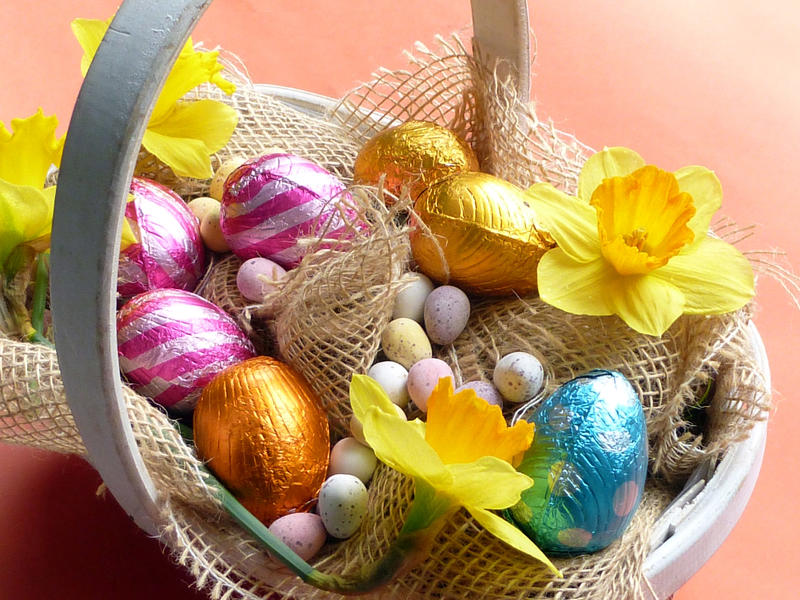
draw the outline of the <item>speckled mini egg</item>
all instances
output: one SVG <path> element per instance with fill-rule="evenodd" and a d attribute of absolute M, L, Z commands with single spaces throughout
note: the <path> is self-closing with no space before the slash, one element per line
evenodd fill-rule
<path fill-rule="evenodd" d="M 456 394 L 465 389 L 471 389 L 475 391 L 476 395 L 484 400 L 491 405 L 496 405 L 503 409 L 503 397 L 494 385 L 488 382 L 480 381 L 469 381 L 458 387 L 455 391 Z"/>
<path fill-rule="evenodd" d="M 357 440 L 363 444 L 369 446 L 369 445 L 364 436 L 363 430 L 363 426 L 355 415 L 351 415 L 349 425 L 352 436 Z M 404 409 L 395 404 L 393 405 L 398 416 L 407 420 L 407 416 Z"/>
<path fill-rule="evenodd" d="M 459 336 L 466 326 L 470 313 L 470 301 L 466 294 L 458 288 L 450 285 L 444 285 L 433 290 L 426 299 L 424 309 L 424 322 L 426 331 L 431 341 L 437 344 L 444 345 L 450 344 Z"/>
<path fill-rule="evenodd" d="M 273 522 L 269 527 L 270 532 L 282 541 L 302 559 L 307 561 L 313 558 L 325 544 L 327 533 L 321 518 L 318 514 L 301 512 L 284 515 Z"/>
<path fill-rule="evenodd" d="M 423 412 L 427 412 L 428 399 L 441 378 L 449 377 L 454 380 L 454 375 L 450 366 L 442 360 L 435 358 L 428 358 L 419 361 L 413 365 L 409 371 L 408 382 L 407 384 L 409 396 L 411 400 L 417 408 Z"/>
<path fill-rule="evenodd" d="M 399 318 L 391 321 L 384 330 L 381 340 L 383 351 L 387 358 L 402 365 L 408 370 L 415 363 L 421 360 L 432 356 L 432 350 L 430 342 L 421 325 L 415 321 L 407 318 Z"/>
<path fill-rule="evenodd" d="M 408 283 L 401 288 L 396 297 L 393 309 L 392 319 L 408 318 L 421 323 L 424 317 L 424 306 L 427 298 L 434 288 L 432 281 L 424 274 L 417 272 L 409 274 L 410 279 Z"/>
<path fill-rule="evenodd" d="M 221 224 L 222 231 L 233 252 L 244 260 L 258 256 L 269 258 L 287 268 L 297 266 L 309 248 L 300 242 L 302 238 L 322 235 L 329 240 L 351 237 L 354 227 L 366 229 L 366 224 L 359 219 L 343 183 L 326 169 L 307 159 L 291 154 L 268 154 L 247 161 L 232 172 L 225 181 L 222 201 Z"/>
<path fill-rule="evenodd" d="M 323 484 L 320 490 L 317 507 L 318 512 L 321 517 L 326 530 L 331 536 L 341 539 L 349 538 L 359 529 L 367 510 L 368 493 L 364 484 L 358 477 L 348 474 L 335 474 L 328 478 Z"/>
<path fill-rule="evenodd" d="M 643 410 L 635 390 L 623 375 L 615 371 L 595 370 L 564 383 L 526 419 L 535 424 L 535 438 L 517 469 L 534 479 L 534 485 L 522 493 L 520 502 L 506 512 L 506 517 L 515 522 L 547 554 L 570 555 L 597 551 L 607 546 L 621 535 L 631 520 L 642 496 L 647 468 L 647 437 Z"/>
<path fill-rule="evenodd" d="M 287 273 L 285 269 L 273 261 L 260 257 L 256 257 L 247 260 L 242 263 L 237 272 L 236 281 L 237 287 L 242 295 L 247 299 L 256 302 L 262 302 L 265 296 L 277 289 L 275 283 L 283 278 Z"/>
<path fill-rule="evenodd" d="M 347 437 L 338 441 L 333 447 L 331 451 L 328 474 L 332 475 L 342 473 L 356 476 L 365 483 L 369 481 L 377 466 L 377 459 L 371 448 L 359 441 L 354 437 Z"/>
<path fill-rule="evenodd" d="M 409 398 L 407 388 L 408 370 L 402 365 L 397 362 L 391 361 L 382 361 L 372 365 L 366 374 L 377 382 L 393 403 L 403 408 L 407 406 Z"/>
<path fill-rule="evenodd" d="M 493 383 L 505 400 L 514 403 L 524 402 L 534 397 L 542 388 L 544 375 L 541 363 L 535 356 L 524 352 L 513 352 L 504 356 L 497 362 L 493 374 Z"/>

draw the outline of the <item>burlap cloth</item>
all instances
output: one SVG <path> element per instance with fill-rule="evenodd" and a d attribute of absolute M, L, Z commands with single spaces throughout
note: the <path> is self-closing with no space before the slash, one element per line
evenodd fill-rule
<path fill-rule="evenodd" d="M 766 418 L 770 399 L 747 339 L 748 309 L 718 317 L 683 317 L 661 339 L 635 334 L 616 318 L 570 316 L 529 297 L 475 302 L 466 332 L 437 354 L 453 366 L 458 382 L 489 377 L 496 361 L 508 351 L 523 350 L 537 355 L 545 367 L 547 391 L 591 367 L 617 368 L 629 377 L 643 401 L 648 428 L 651 474 L 640 509 L 623 537 L 606 550 L 590 556 L 555 560 L 565 577 L 556 580 L 542 566 L 487 534 L 462 510 L 445 525 L 429 558 L 373 597 L 618 599 L 645 597 L 642 565 L 648 553 L 652 525 L 684 479 L 701 461 L 721 455 L 731 444 L 745 437 L 755 420 Z M 419 46 L 408 71 L 379 73 L 375 80 L 353 91 L 324 119 L 305 114 L 258 92 L 234 60 L 227 69 L 239 88 L 231 99 L 212 89 L 201 89 L 196 94 L 232 103 L 242 116 L 239 127 L 218 160 L 231 155 L 253 156 L 274 145 L 314 160 L 350 183 L 354 158 L 362 143 L 392 120 L 427 119 L 455 129 L 475 148 L 482 169 L 524 187 L 544 180 L 572 193 L 587 149 L 537 118 L 533 107 L 519 103 L 509 82 L 500 80 L 466 53 L 460 43 L 442 41 L 436 53 Z M 218 256 L 198 291 L 238 318 L 263 352 L 275 353 L 298 368 L 316 390 L 329 414 L 334 436 L 347 435 L 349 376 L 364 372 L 378 355 L 381 329 L 389 322 L 394 298 L 411 265 L 406 223 L 407 201 L 385 208 L 379 188 L 354 188 L 354 201 L 373 227 L 368 235 L 355 231 L 351 240 L 310 253 L 266 306 L 248 306 L 234 286 L 238 258 Z M 176 561 L 186 566 L 213 598 L 331 598 L 282 570 L 228 517 L 204 483 L 198 461 L 163 411 L 125 386 L 125 396 L 137 443 L 164 506 L 161 539 L 170 547 Z M 0 337 L 0 440 L 85 455 L 85 450 L 65 399 L 54 350 Z M 410 482 L 382 465 L 372 480 L 366 521 L 353 539 L 328 544 L 314 564 L 326 572 L 349 573 L 380 556 L 399 530 L 412 494 Z M 187 198 L 206 193 L 209 182 L 175 179 L 149 156 L 141 155 L 137 171 L 171 185 Z M 714 380 L 714 393 L 708 407 L 694 408 Z M 690 419 L 692 412 L 705 414 L 705 423 Z"/>

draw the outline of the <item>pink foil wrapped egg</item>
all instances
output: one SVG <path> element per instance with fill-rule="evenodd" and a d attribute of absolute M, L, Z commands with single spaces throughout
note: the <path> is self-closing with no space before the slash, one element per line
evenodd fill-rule
<path fill-rule="evenodd" d="M 126 205 L 125 215 L 138 241 L 120 252 L 118 280 L 118 292 L 124 299 L 146 291 L 163 288 L 193 289 L 204 273 L 206 255 L 199 231 L 199 223 L 189 208 L 177 194 L 165 186 L 145 178 L 133 178 L 130 189 L 133 198 Z"/>
<path fill-rule="evenodd" d="M 255 356 L 255 351 L 249 340 L 232 318 L 220 308 L 193 293 L 175 289 L 162 289 L 142 293 L 133 298 L 117 312 L 117 337 L 119 361 L 123 373 L 134 385 L 136 391 L 174 412 L 186 414 L 193 409 L 204 386 L 216 375 L 227 367 Z"/>
<path fill-rule="evenodd" d="M 347 222 L 357 223 L 357 212 L 351 208 L 351 198 L 342 182 L 322 167 L 304 158 L 289 154 L 270 154 L 247 161 L 229 175 L 225 183 L 221 211 L 221 225 L 223 234 L 233 252 L 244 260 L 258 256 L 270 259 L 287 268 L 297 266 L 307 250 L 297 243 L 303 237 L 318 235 L 334 239 L 349 237 L 351 230 Z"/>

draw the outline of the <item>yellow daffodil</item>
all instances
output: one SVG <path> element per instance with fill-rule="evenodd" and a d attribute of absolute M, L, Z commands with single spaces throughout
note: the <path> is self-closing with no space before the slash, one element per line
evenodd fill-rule
<path fill-rule="evenodd" d="M 499 408 L 479 399 L 471 389 L 454 394 L 451 378 L 441 379 L 428 400 L 427 424 L 416 420 L 409 422 L 398 416 L 390 400 L 376 382 L 368 377 L 356 375 L 351 382 L 350 399 L 355 416 L 363 425 L 365 438 L 379 459 L 392 468 L 411 477 L 415 485 L 415 498 L 400 536 L 423 533 L 428 536 L 434 535 L 447 517 L 462 506 L 487 530 L 514 548 L 545 563 L 554 572 L 559 573 L 537 546 L 518 529 L 491 511 L 510 507 L 519 500 L 521 492 L 533 484 L 529 477 L 515 470 L 512 461 L 518 460 L 533 440 L 533 424 L 521 421 L 509 429 Z"/>
<path fill-rule="evenodd" d="M 20 265 L 10 265 L 9 259 L 16 250 L 26 245 L 36 252 L 47 250 L 49 242 L 55 194 L 55 187 L 44 188 L 48 171 L 52 165 L 59 165 L 65 137 L 56 140 L 55 133 L 58 123 L 56 116 L 45 116 L 40 108 L 35 114 L 24 119 L 13 119 L 11 123 L 12 133 L 0 122 L 0 270 L 8 276 L 12 276 Z"/>
<path fill-rule="evenodd" d="M 203 83 L 212 83 L 229 95 L 235 91 L 235 86 L 221 75 L 223 67 L 218 61 L 218 52 L 195 51 L 190 38 L 183 48 L 164 85 L 153 111 L 142 142 L 145 148 L 173 170 L 177 175 L 204 179 L 212 177 L 210 155 L 221 149 L 229 141 L 238 121 L 238 114 L 234 109 L 220 102 L 209 99 L 190 101 L 180 100 L 185 94 Z M 84 50 L 81 67 L 84 76 L 111 21 L 77 19 L 72 22 L 73 33 Z"/>
<path fill-rule="evenodd" d="M 635 331 L 660 337 L 681 314 L 719 314 L 735 310 L 746 304 L 754 295 L 753 271 L 746 258 L 732 246 L 708 234 L 710 220 L 722 203 L 722 186 L 712 171 L 700 166 L 689 166 L 672 173 L 647 164 L 641 156 L 627 148 L 610 148 L 593 155 L 584 165 L 579 178 L 577 198 L 568 196 L 546 183 L 536 184 L 528 190 L 532 204 L 545 228 L 557 242 L 557 247 L 546 253 L 539 264 L 537 273 L 540 298 L 565 312 L 598 316 L 617 314 Z"/>

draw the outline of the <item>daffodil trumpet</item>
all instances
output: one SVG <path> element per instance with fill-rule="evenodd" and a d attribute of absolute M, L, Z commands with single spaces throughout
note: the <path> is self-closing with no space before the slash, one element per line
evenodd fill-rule
<path fill-rule="evenodd" d="M 417 420 L 409 422 L 398 416 L 389 398 L 377 383 L 367 376 L 357 375 L 351 380 L 350 399 L 354 414 L 363 425 L 365 438 L 380 459 L 390 467 L 413 478 L 414 496 L 400 532 L 381 558 L 350 575 L 327 574 L 313 568 L 295 554 L 242 506 L 209 471 L 204 470 L 206 480 L 216 492 L 225 509 L 279 561 L 307 583 L 321 589 L 347 595 L 363 594 L 388 583 L 417 564 L 427 556 L 438 534 L 450 516 L 462 508 L 466 509 L 478 523 L 520 553 L 520 560 L 533 559 L 543 562 L 557 577 L 562 575 L 536 545 L 517 528 L 492 511 L 510 507 L 518 501 L 522 491 L 534 484 L 528 476 L 516 471 L 515 466 L 533 440 L 533 424 L 522 421 L 509 428 L 499 408 L 480 400 L 471 389 L 454 394 L 451 378 L 440 379 L 428 402 L 427 424 Z M 191 434 L 184 428 L 184 437 L 189 439 Z"/>

